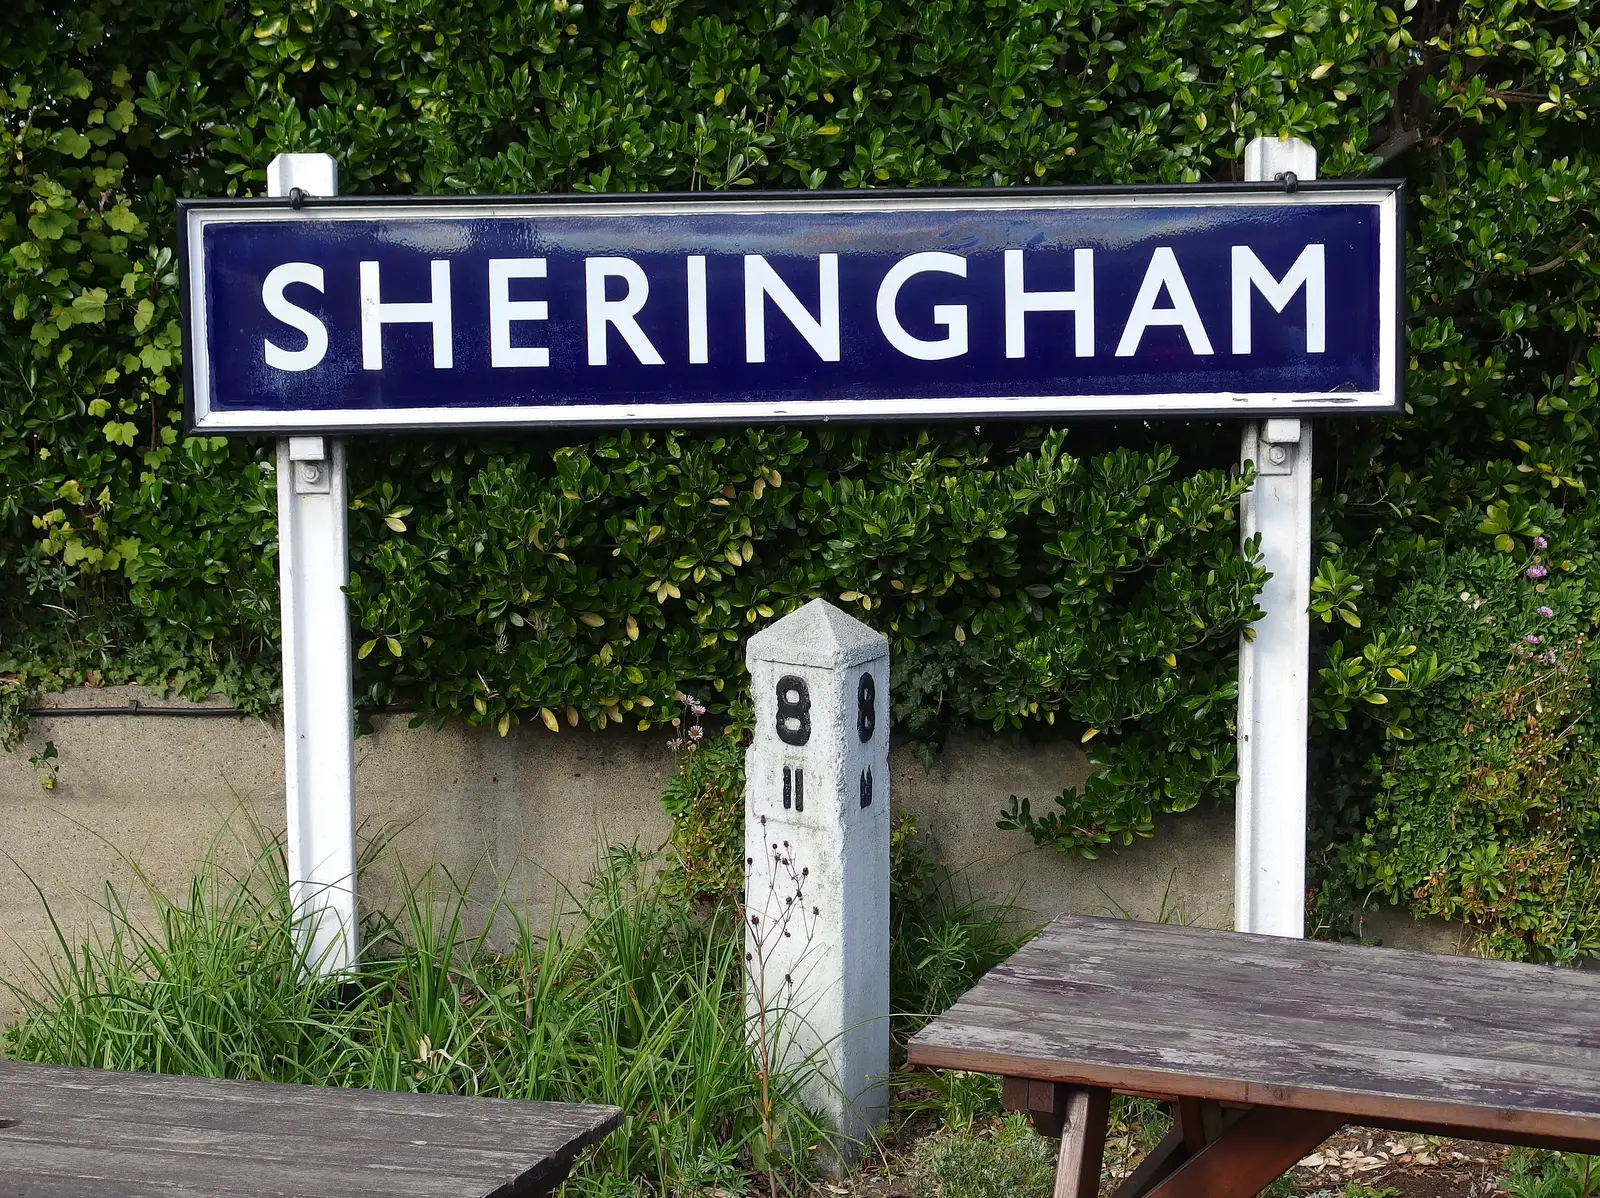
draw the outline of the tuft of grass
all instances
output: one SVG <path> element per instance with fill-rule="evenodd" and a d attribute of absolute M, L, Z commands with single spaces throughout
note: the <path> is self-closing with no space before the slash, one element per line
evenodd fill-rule
<path fill-rule="evenodd" d="M 1057 1142 L 1034 1134 L 1025 1117 L 1013 1114 L 1005 1117 L 983 1133 L 940 1131 L 918 1143 L 911 1172 L 918 1198 L 990 1198 L 1001 1194 L 1011 1198 L 1048 1198 L 1053 1189 Z"/>
<path fill-rule="evenodd" d="M 1506 1175 L 1499 1181 L 1500 1189 L 1515 1198 L 1593 1198 L 1600 1193 L 1600 1157 L 1566 1153 L 1526 1150 L 1518 1150 L 1508 1159 Z"/>
<path fill-rule="evenodd" d="M 799 1101 L 807 1067 L 765 1077 L 743 994 L 743 939 L 733 901 L 684 902 L 683 888 L 636 851 L 613 849 L 556 925 L 534 930 L 504 898 L 476 906 L 466 897 L 475 887 L 439 868 L 401 882 L 397 911 L 365 916 L 360 966 L 354 977 L 318 980 L 299 946 L 281 842 L 259 834 L 253 857 L 236 873 L 211 862 L 182 894 L 166 895 L 137 869 L 139 905 L 108 885 L 100 902 L 105 930 L 72 939 L 56 924 L 59 953 L 41 965 L 21 998 L 25 1015 L 5 1032 L 10 1055 L 20 1059 L 105 1068 L 354 1087 L 612 1104 L 626 1112 L 623 1127 L 592 1151 L 567 1192 L 587 1197 L 789 1191 L 805 1177 L 828 1136 Z M 1025 941 L 1010 904 L 973 898 L 904 819 L 893 833 L 891 977 L 897 1046 Z M 981 1074 L 918 1074 L 897 1085 L 900 1122 L 929 1111 L 949 1131 L 997 1124 L 999 1081 Z M 379 841 L 363 862 L 388 851 Z"/>
<path fill-rule="evenodd" d="M 913 816 L 904 816 L 891 829 L 891 872 L 890 984 L 896 1044 L 900 1045 L 933 1018 L 944 1011 L 987 972 L 1015 953 L 1038 929 L 1018 926 L 1014 902 L 976 897 L 958 874 L 952 873 L 920 833 Z"/>
<path fill-rule="evenodd" d="M 212 862 L 176 899 L 160 892 L 133 863 L 134 873 L 153 909 L 153 917 L 131 910 L 127 897 L 108 884 L 99 903 L 107 930 L 71 942 L 46 906 L 61 952 L 46 963 L 35 963 L 32 990 L 11 986 L 26 1012 L 21 1022 L 7 1029 L 8 1054 L 19 1059 L 105 1068 L 219 1077 L 305 1082 L 344 1075 L 355 1066 L 360 1052 L 330 1016 L 339 1006 L 338 986 L 326 981 L 303 982 L 309 964 L 296 944 L 281 855 L 276 845 L 262 844 L 242 876 L 231 875 Z"/>
<path fill-rule="evenodd" d="M 61 954 L 37 971 L 22 1019 L 5 1032 L 11 1057 L 104 1068 L 411 1091 L 612 1104 L 625 1111 L 624 1126 L 590 1153 L 569 1194 L 690 1194 L 720 1187 L 742 1192 L 755 1174 L 768 1194 L 793 1188 L 825 1134 L 798 1102 L 799 1076 L 760 1077 L 743 998 L 742 939 L 729 913 L 699 916 L 652 885 L 640 853 L 613 850 L 575 904 L 574 917 L 537 935 L 502 900 L 486 911 L 469 909 L 466 888 L 440 869 L 403 884 L 400 911 L 391 919 L 370 921 L 358 976 L 343 981 L 306 981 L 308 964 L 297 944 L 281 848 L 270 843 L 240 876 L 209 866 L 184 895 L 172 899 L 143 881 L 156 918 L 144 920 L 109 886 L 101 903 L 109 931 L 70 942 L 57 925 Z"/>
<path fill-rule="evenodd" d="M 898 1074 L 895 1080 L 893 1113 L 907 1123 L 919 1116 L 930 1116 L 940 1130 L 949 1133 L 970 1131 L 976 1126 L 1002 1114 L 1001 1079 L 992 1075 L 955 1070 L 940 1069 Z"/>
<path fill-rule="evenodd" d="M 914 1033 L 946 1009 L 989 970 L 1011 956 L 1036 930 L 1017 926 L 1013 903 L 978 898 L 950 871 L 919 832 L 913 816 L 903 816 L 891 829 L 891 873 L 890 989 L 892 1002 L 892 1036 L 896 1062 L 904 1060 L 905 1044 Z M 994 1076 L 951 1070 L 934 1070 L 897 1074 L 893 1079 L 893 1114 L 902 1126 L 931 1117 L 946 1134 L 971 1133 L 974 1126 L 1001 1114 L 1000 1080 Z"/>
<path fill-rule="evenodd" d="M 1126 1161 L 1141 1159 L 1156 1147 L 1171 1129 L 1175 1118 L 1171 1105 L 1153 1100 L 1122 1095 L 1113 1095 L 1108 1120 L 1108 1155 L 1114 1154 Z"/>

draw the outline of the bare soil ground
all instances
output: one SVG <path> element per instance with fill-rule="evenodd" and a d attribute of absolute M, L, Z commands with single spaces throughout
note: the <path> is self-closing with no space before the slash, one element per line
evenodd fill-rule
<path fill-rule="evenodd" d="M 1308 1195 L 1329 1191 L 1339 1195 L 1348 1182 L 1358 1182 L 1374 1190 L 1395 1189 L 1399 1198 L 1478 1198 L 1499 1193 L 1498 1181 L 1508 1149 L 1498 1145 L 1347 1127 L 1302 1161 L 1290 1176 L 1299 1194 Z"/>

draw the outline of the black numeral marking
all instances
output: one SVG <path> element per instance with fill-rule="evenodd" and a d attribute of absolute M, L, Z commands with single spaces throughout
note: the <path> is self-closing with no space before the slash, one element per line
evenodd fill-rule
<path fill-rule="evenodd" d="M 862 773 L 860 777 L 860 807 L 864 809 L 871 806 L 873 797 L 873 775 L 870 765 Z"/>
<path fill-rule="evenodd" d="M 792 746 L 804 746 L 811 736 L 810 701 L 808 686 L 804 679 L 793 675 L 785 675 L 778 680 L 776 690 L 777 703 L 776 730 L 779 737 L 783 742 Z"/>
<path fill-rule="evenodd" d="M 857 728 L 860 743 L 867 743 L 874 733 L 876 721 L 876 697 L 875 678 L 869 673 L 864 673 L 859 680 L 857 697 L 858 703 Z"/>
<path fill-rule="evenodd" d="M 785 767 L 783 771 L 783 805 L 786 810 L 792 809 L 797 812 L 804 812 L 804 777 L 802 769 Z"/>

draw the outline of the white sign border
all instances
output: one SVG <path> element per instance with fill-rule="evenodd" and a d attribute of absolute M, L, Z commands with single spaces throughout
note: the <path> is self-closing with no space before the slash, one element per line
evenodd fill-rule
<path fill-rule="evenodd" d="M 704 424 L 1047 418 L 1144 417 L 1193 418 L 1336 415 L 1392 415 L 1403 410 L 1400 284 L 1403 273 L 1402 182 L 1305 181 L 1292 192 L 1277 184 L 1208 184 L 1061 189 L 730 194 L 700 196 L 352 197 L 307 199 L 301 213 L 317 220 L 511 219 L 616 216 L 902 211 L 991 211 L 1260 205 L 1266 199 L 1283 205 L 1371 204 L 1379 212 L 1379 389 L 1368 392 L 1195 392 L 1129 395 L 1010 396 L 832 400 L 820 397 L 786 405 L 762 401 L 705 403 L 529 405 L 470 408 L 337 409 L 291 412 L 216 412 L 211 406 L 204 281 L 204 228 L 210 224 L 285 220 L 287 200 L 179 200 L 178 233 L 185 355 L 185 426 L 191 435 L 392 432 L 451 429 L 624 425 L 674 426 Z"/>

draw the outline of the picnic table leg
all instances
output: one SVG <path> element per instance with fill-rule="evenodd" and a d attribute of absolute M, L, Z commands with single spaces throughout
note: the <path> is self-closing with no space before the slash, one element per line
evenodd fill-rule
<path fill-rule="evenodd" d="M 1220 1104 L 1214 1101 L 1196 1098 L 1180 1098 L 1176 1105 L 1177 1120 L 1187 1152 L 1193 1156 L 1221 1136 L 1223 1129 L 1223 1112 Z"/>
<path fill-rule="evenodd" d="M 1066 1118 L 1052 1198 L 1097 1198 L 1100 1187 L 1111 1091 L 1102 1088 L 1070 1087 L 1066 1099 Z"/>
<path fill-rule="evenodd" d="M 1145 1192 L 1148 1198 L 1252 1198 L 1346 1123 L 1341 1114 L 1258 1106 L 1245 1114 L 1163 1180 Z"/>
<path fill-rule="evenodd" d="M 1053 1198 L 1097 1198 L 1101 1176 L 1111 1092 L 1104 1088 L 1072 1086 L 1055 1082 L 1009 1077 L 1003 1079 L 1002 1102 L 1006 1110 L 1027 1112 L 1034 1128 L 1040 1135 L 1062 1138 Z"/>

